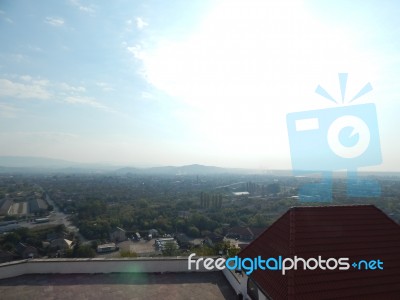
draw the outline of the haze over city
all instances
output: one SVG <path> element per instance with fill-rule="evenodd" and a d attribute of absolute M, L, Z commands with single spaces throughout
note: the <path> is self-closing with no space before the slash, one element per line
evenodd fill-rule
<path fill-rule="evenodd" d="M 262 169 L 291 169 L 291 163 L 286 118 L 287 113 L 337 107 L 350 101 L 365 84 L 371 83 L 373 90 L 350 104 L 376 103 L 383 163 L 365 170 L 400 171 L 398 155 L 400 142 L 397 136 L 399 104 L 399 25 L 400 6 L 394 1 L 324 1 L 208 1 L 36 1 L 6 1 L 0 2 L 0 35 L 3 41 L 0 45 L 0 155 L 47 157 L 79 162 L 147 166 L 199 164 L 227 167 Z M 346 95 L 342 102 L 338 73 L 348 73 Z M 331 102 L 314 92 L 319 84 L 339 103 Z"/>

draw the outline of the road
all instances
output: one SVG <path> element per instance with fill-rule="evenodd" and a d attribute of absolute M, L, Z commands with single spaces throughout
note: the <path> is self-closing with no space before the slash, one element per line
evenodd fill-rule
<path fill-rule="evenodd" d="M 234 183 L 222 186 L 215 187 L 215 189 L 225 188 L 241 184 L 243 184 L 246 182 L 237 182 L 235 183 Z"/>
<path fill-rule="evenodd" d="M 46 200 L 48 204 L 53 206 L 53 210 L 48 216 L 50 221 L 45 223 L 24 222 L 24 221 L 20 222 L 19 225 L 25 227 L 30 228 L 34 228 L 39 226 L 48 225 L 46 224 L 58 225 L 63 224 L 68 230 L 69 231 L 74 232 L 78 237 L 82 243 L 86 243 L 89 242 L 88 240 L 81 235 L 78 228 L 72 224 L 70 220 L 68 219 L 68 215 L 64 214 L 54 202 L 42 187 L 36 184 L 37 187 L 44 193 L 45 193 Z"/>
<path fill-rule="evenodd" d="M 53 201 L 47 193 L 46 194 L 46 200 L 48 204 L 53 206 L 53 210 L 50 214 L 49 218 L 50 220 L 49 224 L 62 224 L 70 231 L 74 232 L 79 238 L 82 243 L 88 242 L 88 240 L 81 234 L 80 233 L 78 228 L 72 224 L 67 215 L 62 212 L 59 208 Z"/>

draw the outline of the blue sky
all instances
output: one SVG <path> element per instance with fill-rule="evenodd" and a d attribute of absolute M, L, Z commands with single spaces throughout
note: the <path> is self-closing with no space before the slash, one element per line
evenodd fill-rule
<path fill-rule="evenodd" d="M 291 167 L 286 118 L 286 113 L 338 106 L 313 92 L 320 83 L 333 97 L 340 98 L 337 73 L 349 73 L 346 95 L 354 95 L 366 82 L 371 82 L 374 90 L 357 100 L 357 104 L 376 103 L 380 132 L 383 164 L 369 170 L 400 170 L 398 128 L 399 97 L 400 29 L 398 18 L 400 6 L 396 1 L 179 1 L 144 0 L 140 1 L 14 1 L 2 0 L 0 7 L 0 155 L 22 155 L 51 157 L 81 162 L 104 162 L 134 165 L 179 165 L 197 163 L 220 166 L 277 169 Z"/>

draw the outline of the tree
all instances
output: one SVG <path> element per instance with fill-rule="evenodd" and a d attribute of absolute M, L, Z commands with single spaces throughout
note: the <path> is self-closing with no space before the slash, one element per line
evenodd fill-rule
<path fill-rule="evenodd" d="M 229 257 L 233 257 L 237 255 L 239 253 L 241 249 L 237 247 L 230 245 L 227 250 L 227 256 Z"/>
<path fill-rule="evenodd" d="M 81 244 L 79 237 L 77 237 L 72 251 L 72 255 L 73 257 L 77 257 L 78 253 L 78 250 Z"/>
<path fill-rule="evenodd" d="M 61 224 L 56 226 L 54 231 L 57 233 L 62 233 L 66 231 L 66 228 L 64 224 Z"/>
<path fill-rule="evenodd" d="M 280 187 L 279 183 L 274 183 L 267 185 L 266 189 L 268 193 L 276 195 L 274 194 L 276 194 L 280 192 Z"/>
<path fill-rule="evenodd" d="M 165 246 L 163 251 L 162 249 L 162 252 L 163 256 L 176 256 L 178 254 L 178 250 L 177 245 L 173 242 L 168 242 L 164 244 L 166 245 Z"/>
<path fill-rule="evenodd" d="M 217 208 L 221 208 L 222 206 L 222 196 L 220 193 L 218 196 Z"/>
<path fill-rule="evenodd" d="M 212 256 L 216 255 L 215 251 L 216 250 L 208 246 L 204 245 L 203 246 L 198 248 L 194 249 L 194 251 L 196 254 L 196 256 Z"/>
<path fill-rule="evenodd" d="M 268 226 L 271 222 L 266 216 L 258 213 L 257 214 L 249 218 L 248 223 L 251 226 L 260 227 L 264 227 Z"/>
<path fill-rule="evenodd" d="M 19 242 L 21 241 L 21 239 L 20 235 L 14 232 L 10 232 L 12 233 L 9 233 L 5 236 L 4 241 L 6 243 L 8 242 L 15 245 Z"/>
<path fill-rule="evenodd" d="M 10 242 L 7 242 L 2 245 L 2 249 L 6 251 L 10 251 L 10 252 L 15 250 L 15 246 L 14 244 Z"/>
<path fill-rule="evenodd" d="M 96 256 L 96 254 L 94 250 L 92 249 L 90 245 L 80 245 L 77 250 L 76 252 L 76 256 L 74 257 L 85 258 L 92 258 Z"/>
<path fill-rule="evenodd" d="M 147 200 L 145 199 L 140 199 L 137 203 L 138 207 L 142 209 L 150 207 L 149 206 L 149 204 Z"/>
<path fill-rule="evenodd" d="M 175 223 L 175 227 L 178 232 L 188 232 L 188 227 L 185 220 L 183 219 L 177 219 Z"/>
<path fill-rule="evenodd" d="M 190 226 L 187 231 L 188 236 L 192 237 L 196 237 L 195 238 L 200 236 L 200 232 L 198 228 L 195 226 Z"/>

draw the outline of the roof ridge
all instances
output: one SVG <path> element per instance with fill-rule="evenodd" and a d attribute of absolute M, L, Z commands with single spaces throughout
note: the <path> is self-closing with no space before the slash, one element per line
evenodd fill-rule
<path fill-rule="evenodd" d="M 295 206 L 290 207 L 290 209 L 302 209 L 317 208 L 321 208 L 325 209 L 334 207 L 335 208 L 345 208 L 368 207 L 376 207 L 375 205 L 371 204 L 342 204 L 338 205 L 319 205 L 317 206 L 313 205 Z"/>
<path fill-rule="evenodd" d="M 290 213 L 290 209 L 289 209 L 264 230 L 260 233 L 258 237 L 245 246 L 245 248 L 240 251 L 239 254 L 245 251 L 248 247 L 249 246 L 254 243 L 261 238 L 262 238 L 262 236 L 272 228 L 276 227 L 279 220 L 283 219 L 286 215 Z M 290 219 L 290 216 L 289 217 Z"/>
<path fill-rule="evenodd" d="M 330 279 L 337 279 L 337 283 L 331 284 L 333 287 L 341 285 L 352 287 L 357 285 L 361 282 L 365 282 L 367 293 L 371 292 L 382 284 L 387 284 L 393 291 L 391 295 L 400 290 L 399 286 L 391 281 L 399 280 L 398 258 L 400 229 L 400 225 L 374 205 L 325 205 L 327 206 L 291 207 L 272 224 L 258 237 L 239 253 L 240 257 L 262 255 L 271 257 L 279 255 L 292 258 L 296 255 L 304 258 L 321 256 L 325 257 L 348 257 L 356 260 L 368 257 L 375 257 L 378 253 L 381 260 L 389 262 L 384 272 L 375 273 L 373 277 L 365 272 L 356 272 L 352 270 L 347 273 L 313 273 L 291 271 L 286 273 L 284 278 L 280 273 L 256 271 L 251 276 L 260 287 L 275 298 L 293 299 L 297 296 L 304 295 L 309 292 L 315 295 L 323 292 L 323 286 L 330 286 Z M 348 289 L 342 288 L 331 295 L 338 298 L 348 295 Z M 370 225 L 371 221 L 379 227 L 380 235 Z M 320 226 L 329 226 L 330 231 L 320 230 Z M 373 229 L 366 235 L 364 230 Z M 320 281 L 323 285 L 315 284 Z M 391 278 L 390 283 L 386 278 Z"/>
<path fill-rule="evenodd" d="M 374 205 L 372 205 L 375 210 L 376 210 L 381 214 L 392 223 L 393 223 L 399 227 L 400 229 L 400 224 L 399 224 L 396 222 L 391 218 L 383 211 L 379 208 Z"/>

